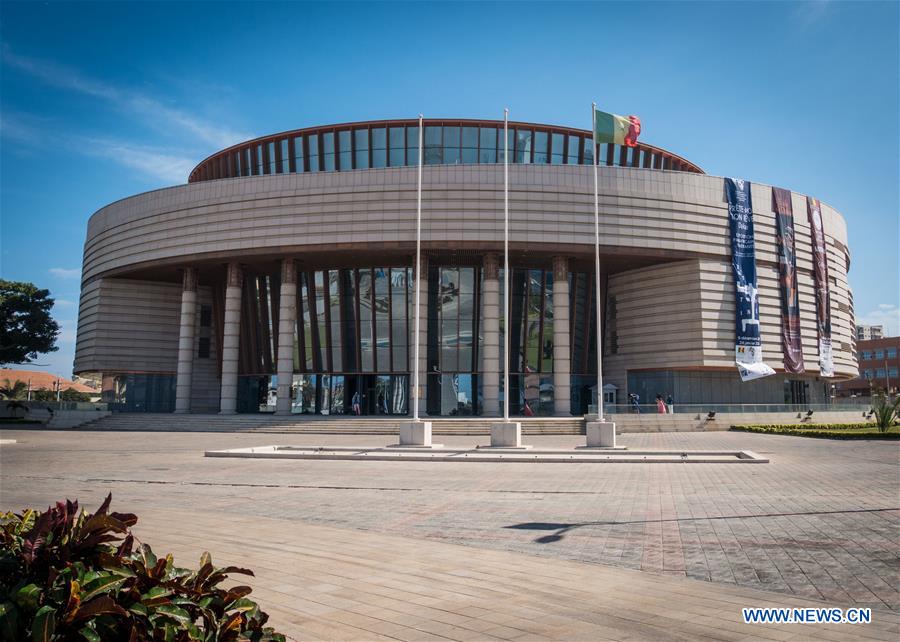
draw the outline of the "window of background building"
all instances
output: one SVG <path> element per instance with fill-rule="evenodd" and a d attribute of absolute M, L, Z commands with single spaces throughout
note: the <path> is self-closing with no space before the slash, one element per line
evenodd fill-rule
<path fill-rule="evenodd" d="M 322 170 L 327 172 L 334 171 L 335 167 L 334 150 L 334 133 L 330 132 L 322 135 L 322 148 L 321 152 L 322 162 Z"/>
<path fill-rule="evenodd" d="M 892 359 L 893 359 L 897 357 L 897 349 L 895 348 L 891 348 L 887 349 L 886 354 L 887 358 Z"/>
<path fill-rule="evenodd" d="M 894 367 L 890 367 L 892 368 L 889 368 L 888 373 L 890 377 L 897 377 L 898 375 L 898 368 Z"/>
<path fill-rule="evenodd" d="M 883 359 L 884 357 L 884 351 L 882 350 L 876 350 L 874 355 L 875 359 Z"/>
<path fill-rule="evenodd" d="M 884 378 L 885 376 L 885 370 L 882 368 L 880 368 L 876 370 L 875 377 L 878 378 Z"/>
<path fill-rule="evenodd" d="M 863 378 L 866 379 L 871 379 L 872 377 L 872 370 L 870 369 L 867 369 L 863 370 Z"/>
<path fill-rule="evenodd" d="M 860 359 L 863 360 L 870 360 L 872 357 L 872 353 L 869 351 L 862 351 L 861 354 Z"/>
<path fill-rule="evenodd" d="M 210 358 L 210 337 L 200 337 L 198 345 L 198 358 L 206 359 Z"/>

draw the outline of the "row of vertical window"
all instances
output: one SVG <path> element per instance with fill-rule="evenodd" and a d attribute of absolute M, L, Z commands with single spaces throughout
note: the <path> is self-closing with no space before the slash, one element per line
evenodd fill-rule
<path fill-rule="evenodd" d="M 860 352 L 860 360 L 882 359 L 886 358 L 893 359 L 897 357 L 897 348 L 890 348 L 886 350 L 864 351 Z"/>
<path fill-rule="evenodd" d="M 253 145 L 218 156 L 201 167 L 200 180 L 232 177 L 301 172 L 323 172 L 419 165 L 419 126 L 398 125 L 311 133 Z M 581 135 L 524 128 L 509 128 L 505 146 L 502 128 L 477 126 L 435 126 L 425 125 L 423 143 L 424 165 L 484 164 L 503 163 L 508 148 L 511 162 L 522 164 L 594 164 L 592 138 Z M 687 166 L 672 157 L 640 147 L 633 148 L 616 145 L 597 145 L 600 164 L 662 169 L 684 170 Z"/>

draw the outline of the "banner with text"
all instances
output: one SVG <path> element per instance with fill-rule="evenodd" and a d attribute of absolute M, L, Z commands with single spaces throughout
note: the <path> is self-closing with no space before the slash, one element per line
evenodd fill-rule
<path fill-rule="evenodd" d="M 772 187 L 773 201 L 772 208 L 776 215 L 779 273 L 779 284 L 781 303 L 781 336 L 785 371 L 794 374 L 800 374 L 805 372 L 803 360 L 796 264 L 794 221 L 792 209 L 791 192 L 785 189 Z"/>
<path fill-rule="evenodd" d="M 819 346 L 819 363 L 821 375 L 825 377 L 833 377 L 833 363 L 831 337 L 830 295 L 828 281 L 827 250 L 820 201 L 807 196 L 808 216 L 811 233 L 815 284 L 816 312 Z"/>
<path fill-rule="evenodd" d="M 728 204 L 730 236 L 732 255 L 732 270 L 735 284 L 736 304 L 736 334 L 735 357 L 742 380 L 746 381 L 775 373 L 772 369 L 762 363 L 762 353 L 759 318 L 758 285 L 755 258 L 755 246 L 750 182 L 739 179 L 725 178 L 726 199 Z M 762 364 L 763 368 L 748 368 L 747 365 Z"/>

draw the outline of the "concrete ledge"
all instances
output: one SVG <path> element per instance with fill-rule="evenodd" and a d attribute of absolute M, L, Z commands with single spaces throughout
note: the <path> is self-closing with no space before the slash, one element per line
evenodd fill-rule
<path fill-rule="evenodd" d="M 521 437 L 521 422 L 516 422 L 507 421 L 503 422 L 491 423 L 491 447 L 512 448 L 522 448 Z"/>
<path fill-rule="evenodd" d="M 432 423 L 429 421 L 409 421 L 407 422 L 401 422 L 399 428 L 400 446 L 429 448 L 433 447 L 432 440 Z"/>
<path fill-rule="evenodd" d="M 586 444 L 588 448 L 616 448 L 616 436 L 615 423 L 606 421 L 594 421 L 586 423 Z"/>

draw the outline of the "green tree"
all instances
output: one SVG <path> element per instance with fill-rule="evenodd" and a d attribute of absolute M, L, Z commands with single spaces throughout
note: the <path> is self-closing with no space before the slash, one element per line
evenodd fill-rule
<path fill-rule="evenodd" d="M 58 349 L 55 344 L 60 331 L 59 325 L 51 318 L 50 311 L 54 302 L 49 296 L 49 290 L 39 289 L 32 283 L 8 281 L 0 279 L 0 364 L 17 364 L 26 363 L 36 358 L 38 354 L 52 352 Z"/>
<path fill-rule="evenodd" d="M 27 383 L 20 380 L 12 382 L 7 378 L 2 386 L 0 386 L 0 397 L 10 400 L 17 399 L 23 399 L 26 397 L 27 389 Z"/>

